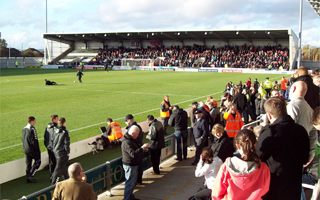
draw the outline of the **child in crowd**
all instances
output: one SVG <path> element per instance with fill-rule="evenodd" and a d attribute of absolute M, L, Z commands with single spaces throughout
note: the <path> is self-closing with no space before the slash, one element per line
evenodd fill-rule
<path fill-rule="evenodd" d="M 226 159 L 226 160 L 220 169 L 214 183 L 212 193 L 212 200 L 225 199 L 236 199 L 257 200 L 261 198 L 269 190 L 270 178 L 270 173 L 269 169 L 265 163 L 261 162 L 255 151 L 256 138 L 253 132 L 249 130 L 245 129 L 244 130 L 240 130 L 234 140 L 234 144 L 238 152 L 238 156 L 234 156 Z"/>
<path fill-rule="evenodd" d="M 195 171 L 195 175 L 196 177 L 200 177 L 204 176 L 205 180 L 204 187 L 200 188 L 196 194 L 190 198 L 188 199 L 191 200 L 205 200 L 210 199 L 210 197 L 213 187 L 214 180 L 217 174 L 222 163 L 221 159 L 217 157 L 213 157 L 213 153 L 210 147 L 204 147 L 202 151 L 199 162 L 198 163 Z"/>

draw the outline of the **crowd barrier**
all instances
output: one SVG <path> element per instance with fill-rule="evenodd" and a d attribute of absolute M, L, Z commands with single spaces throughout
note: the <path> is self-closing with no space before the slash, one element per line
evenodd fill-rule
<path fill-rule="evenodd" d="M 125 180 L 123 167 L 122 166 L 122 157 L 117 158 L 95 167 L 85 172 L 87 178 L 87 182 L 93 185 L 94 191 L 98 194 L 108 191 L 112 194 L 111 188 L 121 183 Z M 36 192 L 27 196 L 23 196 L 20 200 L 26 200 L 24 199 L 33 200 L 51 200 L 52 196 L 55 186 L 53 185 Z M 175 138 L 173 134 L 165 137 L 165 146 L 162 150 L 161 155 L 161 161 L 162 161 L 174 155 L 176 151 L 175 150 Z M 151 163 L 149 155 L 145 154 L 143 161 L 143 166 L 144 170 L 151 167 Z M 192 138 L 192 132 L 188 130 L 188 146 L 193 145 L 194 143 Z"/>

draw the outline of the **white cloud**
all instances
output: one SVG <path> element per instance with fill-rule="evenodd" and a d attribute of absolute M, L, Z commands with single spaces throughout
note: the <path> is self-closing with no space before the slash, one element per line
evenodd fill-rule
<path fill-rule="evenodd" d="M 179 30 L 220 29 L 252 29 L 257 28 L 261 29 L 276 28 L 292 28 L 297 34 L 298 28 L 299 6 L 299 0 L 214 0 L 104 0 L 48 0 L 49 28 L 49 32 L 91 32 L 114 31 Z M 0 29 L 4 38 L 7 39 L 10 45 L 20 47 L 19 40 L 16 39 L 18 34 L 26 45 L 35 45 L 36 48 L 43 48 L 42 34 L 45 28 L 44 21 L 45 14 L 44 9 L 44 1 L 34 0 L 13 0 L 14 3 L 6 2 L 8 4 L 4 12 L 0 12 Z M 314 45 L 320 46 L 319 31 L 320 33 L 320 18 L 312 9 L 309 3 L 305 2 L 304 7 L 303 38 L 303 43 L 310 43 Z M 10 12 L 13 10 L 17 12 Z"/>

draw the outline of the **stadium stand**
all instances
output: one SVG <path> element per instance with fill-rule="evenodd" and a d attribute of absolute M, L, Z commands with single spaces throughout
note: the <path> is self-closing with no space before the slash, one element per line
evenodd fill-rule
<path fill-rule="evenodd" d="M 213 47 L 208 49 L 204 46 L 192 46 L 194 47 L 187 46 L 185 47 L 173 46 L 169 48 L 161 47 L 157 48 L 135 49 L 122 48 L 114 49 L 100 49 L 97 56 L 87 63 L 90 64 L 102 64 L 114 60 L 120 61 L 122 59 L 154 59 L 154 66 L 165 66 L 188 67 L 223 67 L 246 68 L 267 68 L 277 69 L 279 68 L 288 69 L 289 65 L 289 49 L 281 47 L 281 45 L 277 46 L 263 46 L 263 47 L 248 45 L 243 45 L 241 46 L 228 46 L 217 48 Z M 87 60 L 83 60 L 85 63 Z"/>

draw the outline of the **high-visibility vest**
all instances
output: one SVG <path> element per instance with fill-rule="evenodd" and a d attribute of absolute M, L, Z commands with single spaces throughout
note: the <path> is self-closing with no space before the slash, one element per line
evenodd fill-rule
<path fill-rule="evenodd" d="M 227 133 L 227 134 L 230 138 L 234 138 L 241 129 L 244 124 L 241 114 L 238 112 L 237 111 L 235 117 L 227 112 L 225 112 L 223 117 L 226 121 L 226 125 L 225 129 Z"/>
<path fill-rule="evenodd" d="M 265 89 L 272 89 L 272 82 L 269 80 L 265 80 L 263 84 Z"/>
<path fill-rule="evenodd" d="M 160 104 L 162 105 L 166 105 L 164 106 L 169 110 L 166 111 L 162 111 L 160 108 L 160 117 L 162 118 L 166 118 L 170 117 L 169 105 L 164 101 Z"/>
<path fill-rule="evenodd" d="M 110 142 L 117 140 L 123 137 L 123 135 L 120 123 L 118 122 L 111 122 L 110 125 L 111 129 L 111 133 L 108 137 L 108 138 Z"/>
<path fill-rule="evenodd" d="M 258 92 L 261 96 L 262 97 L 263 97 L 267 94 L 265 90 L 261 85 L 260 87 L 259 85 Z"/>

